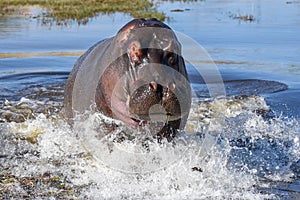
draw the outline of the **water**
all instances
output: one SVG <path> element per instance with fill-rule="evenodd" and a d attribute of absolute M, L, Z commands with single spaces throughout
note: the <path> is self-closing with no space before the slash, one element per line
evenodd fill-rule
<path fill-rule="evenodd" d="M 192 67 L 187 65 L 196 95 L 185 131 L 178 137 L 175 146 L 168 144 L 162 147 L 154 142 L 149 144 L 150 151 L 146 151 L 142 144 L 135 142 L 114 143 L 113 137 L 108 137 L 104 140 L 97 139 L 97 134 L 103 130 L 95 130 L 95 124 L 102 120 L 109 120 L 99 114 L 90 115 L 76 132 L 64 121 L 62 107 L 64 83 L 79 54 L 101 39 L 112 35 L 131 18 L 127 14 L 100 15 L 85 26 L 78 26 L 74 23 L 66 27 L 41 25 L 36 19 L 20 17 L 0 17 L 0 24 L 0 62 L 0 119 L 1 123 L 0 146 L 0 195 L 3 199 L 16 198 L 50 198 L 131 199 L 300 199 L 300 129 L 299 120 L 300 74 L 299 1 L 288 3 L 281 1 L 260 1 L 242 1 L 160 2 L 158 9 L 163 10 L 170 18 L 167 23 L 175 30 L 192 38 L 203 46 L 217 66 L 223 78 L 227 97 L 211 99 L 206 86 Z M 253 15 L 254 21 L 245 21 L 234 18 L 241 15 Z M 131 132 L 121 125 L 112 135 L 121 133 L 121 130 Z M 192 62 L 202 64 L 208 61 L 196 57 Z M 175 9 L 183 9 L 183 12 L 171 12 Z"/>

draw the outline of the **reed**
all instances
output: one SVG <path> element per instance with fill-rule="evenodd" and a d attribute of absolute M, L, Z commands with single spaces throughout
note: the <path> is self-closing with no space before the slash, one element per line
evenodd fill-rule
<path fill-rule="evenodd" d="M 154 17 L 158 19 L 163 21 L 165 17 L 164 13 L 158 12 L 154 6 L 151 0 L 89 0 L 0 0 L 0 11 L 2 15 L 10 13 L 8 12 L 16 11 L 23 6 L 38 6 L 45 10 L 43 17 L 55 19 L 54 20 L 59 23 L 64 22 L 70 20 L 74 20 L 80 23 L 83 23 L 89 19 L 96 16 L 100 13 L 108 13 L 123 12 L 131 14 L 134 17 Z"/>

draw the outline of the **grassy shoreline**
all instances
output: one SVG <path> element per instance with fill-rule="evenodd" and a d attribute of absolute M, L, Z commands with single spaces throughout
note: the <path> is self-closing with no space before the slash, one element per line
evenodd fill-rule
<path fill-rule="evenodd" d="M 131 1 L 123 0 L 0 0 L 0 15 L 5 15 L 10 14 L 16 12 L 25 6 L 39 6 L 43 11 L 41 16 L 37 16 L 43 18 L 52 19 L 58 23 L 64 23 L 70 21 L 75 21 L 80 24 L 84 24 L 88 22 L 89 18 L 95 17 L 100 13 L 110 13 L 121 12 L 128 13 L 134 17 L 154 17 L 158 19 L 163 21 L 165 17 L 164 13 L 158 12 L 154 6 L 152 0 L 129 0 Z"/>

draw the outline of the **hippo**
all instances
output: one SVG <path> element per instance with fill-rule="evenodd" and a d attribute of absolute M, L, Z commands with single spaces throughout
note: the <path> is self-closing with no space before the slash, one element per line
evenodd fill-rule
<path fill-rule="evenodd" d="M 101 41 L 97 43 L 85 52 L 77 61 L 67 80 L 64 95 L 64 104 L 65 114 L 68 119 L 72 121 L 77 114 L 81 114 L 89 110 L 101 113 L 107 117 L 121 121 L 128 126 L 133 128 L 146 125 L 155 126 L 159 123 L 162 125 L 154 135 L 160 139 L 165 138 L 172 140 L 179 131 L 184 129 L 191 105 L 191 88 L 184 60 L 181 54 L 181 46 L 174 32 L 171 28 L 162 22 L 154 18 L 149 19 L 139 18 L 129 22 L 120 29 L 115 36 Z"/>

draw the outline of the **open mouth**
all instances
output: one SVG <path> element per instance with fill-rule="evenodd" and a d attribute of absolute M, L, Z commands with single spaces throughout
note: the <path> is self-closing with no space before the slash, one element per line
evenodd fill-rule
<path fill-rule="evenodd" d="M 131 120 L 132 120 L 137 123 L 137 124 L 141 126 L 142 125 L 144 125 L 148 123 L 148 121 L 144 120 L 140 120 L 135 118 L 131 118 Z"/>
<path fill-rule="evenodd" d="M 169 113 L 151 113 L 150 115 L 144 116 L 139 116 L 131 117 L 131 121 L 132 120 L 140 125 L 148 124 L 150 122 L 163 122 L 167 124 L 168 124 L 168 122 L 179 119 L 173 116 Z"/>

